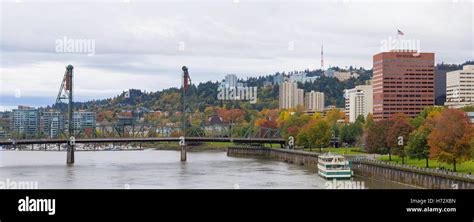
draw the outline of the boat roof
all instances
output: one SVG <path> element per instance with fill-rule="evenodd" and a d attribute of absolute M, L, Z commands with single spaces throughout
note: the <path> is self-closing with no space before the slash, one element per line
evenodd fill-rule
<path fill-rule="evenodd" d="M 341 155 L 328 152 L 329 153 L 324 153 L 319 156 L 321 157 L 345 157 Z"/>

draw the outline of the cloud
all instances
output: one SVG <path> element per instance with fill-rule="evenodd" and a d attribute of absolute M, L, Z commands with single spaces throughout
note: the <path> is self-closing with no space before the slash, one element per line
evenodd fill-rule
<path fill-rule="evenodd" d="M 292 2 L 270 1 L 248 2 L 190 1 L 166 2 L 133 1 L 129 3 L 118 1 L 77 3 L 39 2 L 5 3 L 1 4 L 0 81 L 2 97 L 11 96 L 19 88 L 24 96 L 39 96 L 55 99 L 66 64 L 75 65 L 78 98 L 92 99 L 109 97 L 129 88 L 138 88 L 152 91 L 180 85 L 179 77 L 182 64 L 189 67 L 193 82 L 221 80 L 225 74 L 234 73 L 244 77 L 270 74 L 275 72 L 320 68 L 320 44 L 324 43 L 325 64 L 335 66 L 358 66 L 371 67 L 372 55 L 380 51 L 381 41 L 395 35 L 398 28 L 406 33 L 405 38 L 420 40 L 422 50 L 436 53 L 437 62 L 461 63 L 473 58 L 473 2 L 385 2 L 381 3 L 346 1 L 310 1 Z M 65 37 L 72 39 L 84 39 L 93 40 L 95 44 L 95 57 L 84 54 L 59 53 L 55 51 L 55 41 Z M 289 50 L 289 45 L 294 46 L 294 50 Z"/>

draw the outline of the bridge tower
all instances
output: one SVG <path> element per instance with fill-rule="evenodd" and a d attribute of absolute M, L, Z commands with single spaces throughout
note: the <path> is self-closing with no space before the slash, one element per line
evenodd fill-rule
<path fill-rule="evenodd" d="M 69 136 L 67 152 L 67 164 L 73 164 L 75 160 L 74 158 L 75 144 L 74 134 L 73 121 L 73 65 L 67 65 L 66 69 L 56 101 L 56 104 L 62 103 L 62 100 L 68 99 L 68 136 Z"/>
<path fill-rule="evenodd" d="M 186 102 L 185 100 L 186 92 L 188 89 L 191 81 L 189 75 L 188 70 L 189 69 L 185 66 L 182 67 L 183 74 L 182 78 L 183 82 L 182 89 L 182 121 L 183 137 L 180 138 L 181 154 L 181 161 L 186 161 L 187 157 L 186 152 L 186 146 L 185 142 L 186 132 Z"/>

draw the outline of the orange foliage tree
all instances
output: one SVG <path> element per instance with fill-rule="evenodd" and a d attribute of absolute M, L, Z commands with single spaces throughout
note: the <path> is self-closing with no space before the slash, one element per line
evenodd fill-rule
<path fill-rule="evenodd" d="M 430 157 L 446 163 L 453 164 L 453 171 L 456 172 L 456 164 L 470 159 L 473 147 L 471 142 L 473 137 L 473 128 L 466 113 L 460 110 L 452 109 L 444 109 L 440 116 L 435 117 L 434 127 L 428 138 L 428 143 L 430 147 Z"/>

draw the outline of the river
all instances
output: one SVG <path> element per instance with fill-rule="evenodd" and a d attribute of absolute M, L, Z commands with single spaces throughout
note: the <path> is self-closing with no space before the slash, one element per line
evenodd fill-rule
<path fill-rule="evenodd" d="M 302 166 L 266 159 L 235 157 L 228 157 L 225 152 L 187 152 L 187 162 L 180 162 L 180 152 L 176 151 L 154 150 L 145 150 L 143 151 L 95 151 L 75 152 L 76 163 L 72 166 L 66 166 L 66 153 L 55 151 L 0 151 L 0 181 L 33 182 L 41 189 L 96 189 L 100 188 L 113 189 L 237 189 L 327 189 L 329 182 L 317 175 L 317 170 Z M 365 189 L 401 189 L 409 187 L 389 182 L 377 181 L 359 177 L 354 177 L 352 182 L 360 182 Z"/>

